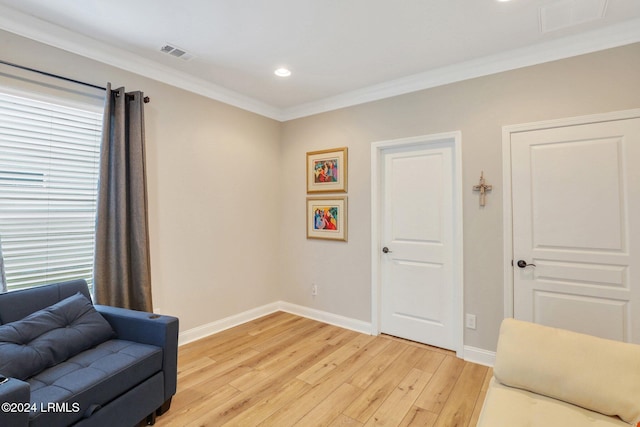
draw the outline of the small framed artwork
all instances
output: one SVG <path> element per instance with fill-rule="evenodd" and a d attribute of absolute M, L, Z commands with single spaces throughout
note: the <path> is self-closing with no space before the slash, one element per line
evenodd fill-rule
<path fill-rule="evenodd" d="M 324 198 L 307 198 L 307 239 L 322 239 L 343 241 L 347 241 L 347 197 L 328 197 Z"/>
<path fill-rule="evenodd" d="M 307 193 L 336 192 L 347 192 L 347 147 L 319 151 L 307 152 Z"/>

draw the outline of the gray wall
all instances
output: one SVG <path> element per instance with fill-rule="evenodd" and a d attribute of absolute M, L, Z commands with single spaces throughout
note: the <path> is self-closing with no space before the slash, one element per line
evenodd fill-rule
<path fill-rule="evenodd" d="M 146 107 L 152 270 L 155 308 L 180 317 L 182 332 L 276 301 L 282 300 L 367 322 L 371 320 L 370 205 L 370 144 L 376 141 L 458 130 L 462 132 L 463 176 L 465 311 L 478 315 L 478 330 L 465 332 L 465 345 L 495 351 L 499 323 L 503 316 L 502 193 L 501 129 L 505 125 L 640 107 L 640 43 L 615 49 L 484 77 L 301 119 L 280 123 L 141 76 L 0 31 L 2 59 L 99 84 L 125 85 L 129 90 L 142 90 L 153 100 Z M 349 146 L 349 241 L 345 243 L 312 241 L 305 238 L 305 152 L 341 146 Z M 484 209 L 478 208 L 478 196 L 470 189 L 478 180 L 481 169 L 494 188 Z M 0 71 L 0 85 L 30 86 L 2 76 Z M 319 295 L 311 297 L 311 282 L 319 284 Z"/>
<path fill-rule="evenodd" d="M 279 170 L 276 166 L 279 158 L 280 123 L 162 83 L 0 31 L 0 44 L 4 60 L 101 85 L 111 82 L 114 88 L 123 85 L 129 90 L 143 90 L 152 100 L 145 108 L 152 277 L 154 306 L 157 310 L 180 317 L 182 332 L 280 299 L 277 263 L 278 253 L 272 249 L 278 240 Z M 28 82 L 0 76 L 0 85 L 31 87 Z M 57 93 L 66 98 L 70 93 Z M 57 91 L 44 88 L 51 94 Z"/>
<path fill-rule="evenodd" d="M 376 141 L 462 130 L 464 259 L 464 312 L 477 314 L 477 330 L 465 330 L 465 345 L 495 351 L 498 328 L 504 312 L 503 304 L 502 126 L 507 125 L 635 108 L 640 108 L 640 43 L 624 47 L 479 78 L 284 123 L 282 135 L 283 183 L 283 223 L 288 225 L 282 230 L 282 298 L 287 301 L 366 321 L 371 321 L 371 288 L 370 235 L 371 221 L 370 144 Z M 305 186 L 304 160 L 306 151 L 343 146 L 349 147 L 349 243 L 341 244 L 306 240 L 304 232 Z M 479 207 L 478 195 L 471 190 L 477 184 L 481 169 L 493 189 L 484 208 Z M 319 296 L 310 296 L 311 282 L 320 283 Z"/>

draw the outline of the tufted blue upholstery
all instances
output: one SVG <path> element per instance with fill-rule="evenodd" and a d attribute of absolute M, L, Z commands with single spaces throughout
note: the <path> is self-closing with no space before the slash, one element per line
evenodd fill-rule
<path fill-rule="evenodd" d="M 94 344 L 74 356 L 68 349 L 76 344 L 63 345 L 62 352 L 68 352 L 67 358 L 24 380 L 9 376 L 9 381 L 0 386 L 0 402 L 10 402 L 30 405 L 31 412 L 0 412 L 0 427 L 66 427 L 70 425 L 86 427 L 136 426 L 141 420 L 154 421 L 155 417 L 169 410 L 172 397 L 176 393 L 177 362 L 178 318 L 100 305 L 91 307 L 110 327 L 106 341 Z M 26 289 L 0 294 L 0 324 L 12 329 L 11 323 L 24 320 L 40 310 L 45 309 L 79 293 L 86 298 L 71 301 L 90 302 L 90 295 L 86 282 L 79 280 Z M 27 327 L 28 333 L 15 336 L 7 341 L 21 344 L 33 342 L 38 339 L 25 339 L 26 335 L 43 337 L 50 326 L 48 321 L 34 323 Z M 82 332 L 82 328 L 67 327 L 74 323 L 64 314 L 66 326 L 53 328 L 61 331 L 61 336 L 44 340 L 51 346 L 49 356 L 58 360 L 62 353 L 53 349 L 58 339 L 63 340 L 67 334 Z M 6 363 L 5 356 L 11 353 L 0 349 L 0 364 Z"/>
<path fill-rule="evenodd" d="M 62 300 L 79 292 L 83 294 L 88 300 L 92 299 L 85 280 L 74 280 L 72 281 L 18 290 L 0 294 L 0 324 L 4 324 L 22 319 L 32 313 L 50 306 Z"/>
<path fill-rule="evenodd" d="M 72 410 L 66 413 L 43 413 L 39 411 L 30 413 L 30 426 L 44 426 L 69 424 L 91 414 L 85 412 L 96 410 L 121 394 L 123 390 L 128 390 L 160 370 L 162 365 L 162 349 L 158 347 L 121 340 L 109 340 L 92 349 L 88 350 L 27 380 L 31 387 L 31 402 L 37 408 L 46 408 L 47 402 L 66 402 Z M 72 404 L 77 403 L 84 413 L 74 413 Z"/>
<path fill-rule="evenodd" d="M 0 326 L 0 370 L 4 375 L 24 380 L 91 347 L 103 342 L 113 336 L 114 332 L 110 325 L 94 308 L 91 302 L 83 295 L 78 293 L 42 310 L 35 312 L 21 320 L 13 322 Z"/>

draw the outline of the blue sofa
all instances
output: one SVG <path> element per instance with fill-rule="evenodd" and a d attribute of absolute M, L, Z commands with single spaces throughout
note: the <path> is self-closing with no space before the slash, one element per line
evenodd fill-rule
<path fill-rule="evenodd" d="M 0 385 L 0 427 L 115 426 L 134 426 L 142 424 L 154 424 L 156 416 L 166 412 L 176 391 L 177 363 L 178 318 L 92 304 L 87 284 L 83 279 L 0 294 L 0 374 L 7 379 Z"/>

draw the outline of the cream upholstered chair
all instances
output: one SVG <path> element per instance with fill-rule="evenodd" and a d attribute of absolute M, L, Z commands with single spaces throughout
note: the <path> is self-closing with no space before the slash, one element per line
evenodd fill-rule
<path fill-rule="evenodd" d="M 531 427 L 576 426 L 604 427 L 609 426 L 640 426 L 640 345 L 629 344 L 506 318 L 501 326 L 493 378 L 491 382 L 478 424 L 482 427 L 510 427 L 527 426 Z"/>

